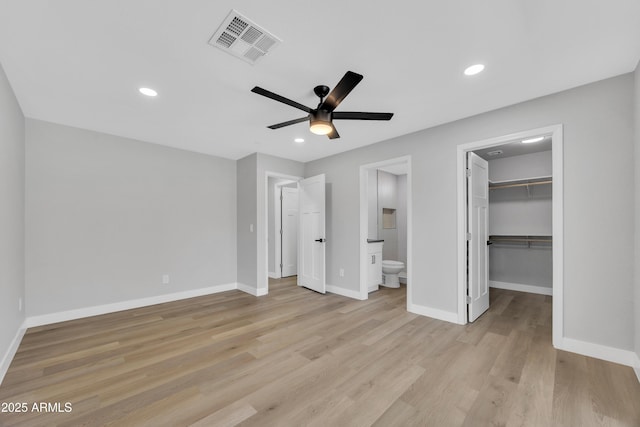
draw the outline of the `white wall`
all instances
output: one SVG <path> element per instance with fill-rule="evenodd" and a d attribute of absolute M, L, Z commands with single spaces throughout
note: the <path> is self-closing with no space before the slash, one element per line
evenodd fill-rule
<path fill-rule="evenodd" d="M 529 187 L 515 187 L 491 190 L 489 194 L 489 235 L 552 235 L 552 188 L 550 184 Z M 489 161 L 489 176 L 492 181 L 500 181 L 522 179 L 529 177 L 551 176 L 552 163 L 551 158 L 551 151 L 543 152 L 497 159 Z"/>
<path fill-rule="evenodd" d="M 24 131 L 25 119 L 2 67 L 0 65 L 0 382 L 3 376 L 15 348 L 12 344 L 17 333 L 25 318 L 25 310 L 19 311 L 18 300 L 25 297 L 24 268 L 25 264 L 24 255 L 24 203 L 25 191 L 24 180 L 25 164 Z"/>
<path fill-rule="evenodd" d="M 504 181 L 520 179 L 531 177 L 533 178 L 537 177 L 552 176 L 552 150 L 523 155 L 494 159 L 489 161 L 489 181 Z"/>
<path fill-rule="evenodd" d="M 28 119 L 26 130 L 26 263 L 27 315 L 33 316 L 156 296 L 236 282 L 236 165 L 234 161 L 85 130 Z M 169 274 L 170 284 L 162 284 L 162 274 Z"/>
<path fill-rule="evenodd" d="M 357 292 L 359 284 L 359 166 L 405 155 L 412 155 L 414 257 L 412 294 L 413 304 L 455 314 L 457 308 L 457 242 L 456 145 L 561 123 L 564 124 L 564 232 L 565 252 L 564 279 L 565 307 L 564 336 L 574 339 L 629 350 L 633 348 L 633 304 L 632 293 L 634 236 L 629 232 L 634 226 L 633 199 L 633 122 L 632 117 L 633 75 L 627 74 L 425 130 L 305 164 L 306 176 L 326 173 L 328 185 L 332 187 L 327 215 L 329 230 L 327 245 L 327 282 Z M 593 227 L 605 226 L 607 231 L 593 241 Z M 345 277 L 339 277 L 338 269 L 345 268 Z"/>

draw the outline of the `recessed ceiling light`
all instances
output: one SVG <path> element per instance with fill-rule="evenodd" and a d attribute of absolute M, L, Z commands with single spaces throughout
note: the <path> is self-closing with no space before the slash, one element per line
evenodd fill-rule
<path fill-rule="evenodd" d="M 465 69 L 464 74 L 468 76 L 471 76 L 479 73 L 483 71 L 485 67 L 483 64 L 475 64 Z"/>
<path fill-rule="evenodd" d="M 139 92 L 145 95 L 150 97 L 154 97 L 158 95 L 157 91 L 154 90 L 150 88 L 145 87 L 141 87 L 140 89 L 139 87 Z"/>
<path fill-rule="evenodd" d="M 523 140 L 521 142 L 525 144 L 534 143 L 542 141 L 544 138 L 544 136 L 539 136 L 541 137 L 537 137 Z"/>
<path fill-rule="evenodd" d="M 303 143 L 305 140 L 302 138 L 296 138 L 295 137 L 294 142 L 299 143 Z"/>

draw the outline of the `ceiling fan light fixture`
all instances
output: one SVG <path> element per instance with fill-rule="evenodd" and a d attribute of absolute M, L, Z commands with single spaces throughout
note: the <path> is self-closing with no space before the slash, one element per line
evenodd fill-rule
<path fill-rule="evenodd" d="M 316 121 L 311 123 L 310 130 L 313 133 L 319 135 L 326 135 L 330 133 L 332 129 L 331 123 L 319 120 L 318 120 Z"/>
<path fill-rule="evenodd" d="M 315 134 L 320 135 L 327 135 L 333 130 L 331 113 L 326 111 L 321 110 L 317 110 L 314 114 L 311 114 L 310 121 L 310 131 Z"/>

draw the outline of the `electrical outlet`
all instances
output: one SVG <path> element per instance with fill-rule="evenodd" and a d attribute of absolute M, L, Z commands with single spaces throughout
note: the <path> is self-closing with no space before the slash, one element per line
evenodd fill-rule
<path fill-rule="evenodd" d="M 18 300 L 18 304 L 19 312 L 22 312 L 23 308 L 23 301 L 22 297 L 19 297 Z"/>
<path fill-rule="evenodd" d="M 162 277 L 162 284 L 169 284 L 170 278 L 169 280 L 169 276 L 168 274 L 164 274 Z"/>
<path fill-rule="evenodd" d="M 339 277 L 344 277 L 344 268 L 340 268 L 339 271 Z"/>

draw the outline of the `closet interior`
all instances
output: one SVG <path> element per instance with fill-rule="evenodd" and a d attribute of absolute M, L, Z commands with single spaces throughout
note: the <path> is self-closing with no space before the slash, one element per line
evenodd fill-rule
<path fill-rule="evenodd" d="M 488 161 L 489 181 L 489 255 L 489 287 L 552 295 L 552 189 L 553 181 L 552 172 L 551 137 L 546 137 L 535 146 L 523 146 L 520 141 L 476 153 Z"/>

